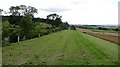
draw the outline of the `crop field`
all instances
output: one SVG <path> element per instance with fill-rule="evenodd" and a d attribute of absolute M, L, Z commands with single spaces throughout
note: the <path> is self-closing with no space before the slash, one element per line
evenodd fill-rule
<path fill-rule="evenodd" d="M 82 32 L 92 32 L 96 33 L 103 34 L 103 33 L 107 35 L 117 36 L 120 36 L 120 35 L 118 35 L 119 31 L 107 30 L 98 30 L 88 29 L 84 29 L 78 28 L 76 29 Z"/>
<path fill-rule="evenodd" d="M 11 46 L 6 46 L 2 48 L 2 58 L 3 65 L 113 65 L 118 63 L 118 44 L 113 43 L 105 40 L 100 39 L 90 35 L 82 33 L 82 32 L 70 30 L 65 30 L 63 31 L 62 31 L 54 33 L 44 36 L 43 36 L 39 38 L 35 38 L 30 40 L 22 41 L 18 43 L 13 43 L 9 45 Z"/>
<path fill-rule="evenodd" d="M 111 33 L 109 32 L 114 33 L 118 32 L 116 33 L 120 32 L 120 31 L 108 30 L 94 30 L 92 31 L 99 32 L 108 32 Z"/>
<path fill-rule="evenodd" d="M 91 30 L 85 29 L 77 29 L 78 31 L 83 32 L 90 35 L 100 38 L 106 40 L 110 41 L 114 43 L 120 44 L 119 40 L 120 38 L 119 34 L 115 32 L 116 33 L 106 32 L 96 32 Z"/>
<path fill-rule="evenodd" d="M 93 32 L 97 32 L 102 33 L 109 35 L 118 36 L 120 36 L 120 35 L 117 34 L 120 33 L 120 31 L 108 30 L 93 30 Z"/>

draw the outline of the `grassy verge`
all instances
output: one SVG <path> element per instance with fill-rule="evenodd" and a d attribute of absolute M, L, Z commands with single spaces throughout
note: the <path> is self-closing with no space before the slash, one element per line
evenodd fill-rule
<path fill-rule="evenodd" d="M 3 55 L 2 53 L 3 60 L 3 64 L 6 65 L 10 64 L 11 65 L 31 64 L 32 65 L 97 65 L 106 65 L 117 64 L 118 62 L 118 45 L 110 42 L 108 41 L 103 40 L 86 34 L 84 34 L 78 31 L 66 30 L 64 31 L 63 31 L 44 36 L 40 38 L 31 39 L 31 40 L 22 41 L 19 43 L 12 43 L 11 46 L 9 46 L 3 47 Z"/>

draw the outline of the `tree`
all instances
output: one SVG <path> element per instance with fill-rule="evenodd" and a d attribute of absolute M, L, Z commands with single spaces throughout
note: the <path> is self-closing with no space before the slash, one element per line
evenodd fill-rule
<path fill-rule="evenodd" d="M 9 22 L 14 25 L 15 28 L 15 25 L 19 25 L 21 29 L 21 30 L 22 31 L 18 32 L 18 39 L 19 41 L 20 33 L 20 32 L 22 32 L 21 35 L 24 35 L 24 40 L 26 39 L 26 35 L 28 39 L 28 36 L 32 33 L 30 32 L 33 27 L 32 21 L 32 17 L 33 18 L 35 13 L 37 13 L 37 9 L 33 7 L 29 6 L 21 5 L 19 6 L 12 6 L 9 8 L 10 10 L 9 14 L 10 13 L 11 13 L 11 17 L 9 18 Z"/>
<path fill-rule="evenodd" d="M 34 17 L 34 14 L 37 13 L 37 9 L 35 7 L 29 6 L 28 7 L 24 5 L 20 5 L 19 8 L 20 6 L 20 14 L 23 16 L 30 15 L 28 16 Z"/>
<path fill-rule="evenodd" d="M 12 6 L 9 8 L 10 12 L 9 12 L 11 15 L 16 17 L 17 16 L 25 16 L 29 15 L 29 16 L 33 17 L 36 12 L 37 14 L 37 9 L 35 7 L 29 6 L 21 5 L 19 6 Z"/>
<path fill-rule="evenodd" d="M 52 24 L 52 25 L 57 27 L 63 22 L 61 20 L 62 16 L 60 16 L 55 13 L 53 14 L 47 15 L 47 23 Z"/>
<path fill-rule="evenodd" d="M 76 30 L 76 29 L 74 25 L 73 25 L 69 28 L 72 30 Z"/>
<path fill-rule="evenodd" d="M 18 38 L 17 40 L 18 37 L 16 36 L 19 36 L 20 28 L 20 26 L 16 26 L 16 28 L 12 27 L 14 26 L 12 25 L 7 21 L 5 21 L 4 23 L 3 21 L 3 25 L 2 23 L 3 27 L 2 30 L 3 28 L 2 33 L 2 39 L 4 44 L 5 39 L 8 38 L 9 40 L 9 42 L 17 42 L 18 41 L 19 42 Z"/>
<path fill-rule="evenodd" d="M 20 11 L 19 13 L 20 7 L 18 6 L 12 6 L 9 8 L 10 12 L 9 13 L 11 14 L 9 20 L 10 24 L 13 24 L 15 28 L 15 24 L 16 25 L 20 22 L 21 18 L 20 17 Z"/>
<path fill-rule="evenodd" d="M 60 17 L 58 18 L 56 18 L 53 24 L 57 27 L 62 23 L 62 21 Z"/>
<path fill-rule="evenodd" d="M 69 25 L 66 21 L 65 23 L 61 23 L 59 27 L 63 30 L 65 30 L 66 28 L 66 31 L 69 27 Z"/>
<path fill-rule="evenodd" d="M 37 13 L 37 9 L 35 7 L 29 6 L 22 5 L 18 6 L 12 6 L 9 8 L 10 12 L 8 12 L 12 14 L 12 16 L 24 16 L 28 15 L 33 17 L 35 12 L 36 13 Z"/>
<path fill-rule="evenodd" d="M 8 9 L 10 10 L 9 14 L 10 13 L 14 16 L 20 16 L 20 11 L 19 13 L 20 7 L 18 6 L 12 6 Z"/>
<path fill-rule="evenodd" d="M 15 27 L 15 25 L 19 25 L 21 21 L 22 17 L 20 16 L 16 16 L 10 15 L 9 19 L 7 20 L 11 23 L 10 24 L 14 25 L 14 29 Z"/>
<path fill-rule="evenodd" d="M 24 16 L 22 19 L 22 21 L 20 25 L 22 32 L 24 36 L 24 41 L 26 38 L 27 35 L 28 37 L 31 33 L 29 32 L 33 29 L 34 25 L 32 22 L 32 20 L 30 16 Z"/>
<path fill-rule="evenodd" d="M 54 20 L 57 18 L 59 18 L 59 14 L 58 16 L 55 12 L 54 14 L 51 14 L 47 16 L 47 19 Z"/>
<path fill-rule="evenodd" d="M 3 9 L 0 9 L 0 16 L 2 13 Z"/>
<path fill-rule="evenodd" d="M 29 16 L 34 17 L 34 14 L 37 13 L 37 9 L 34 7 L 28 6 L 28 7 L 24 5 L 19 5 L 21 6 L 12 6 L 9 8 L 10 12 L 9 12 L 11 15 L 9 19 L 9 21 L 10 23 L 15 25 L 21 23 L 19 22 L 23 22 L 21 21 L 23 16 Z"/>
<path fill-rule="evenodd" d="M 49 29 L 52 29 L 52 26 L 49 24 L 37 22 L 35 24 L 35 32 L 38 36 L 39 37 L 46 34 L 46 33 L 50 33 L 51 30 Z"/>

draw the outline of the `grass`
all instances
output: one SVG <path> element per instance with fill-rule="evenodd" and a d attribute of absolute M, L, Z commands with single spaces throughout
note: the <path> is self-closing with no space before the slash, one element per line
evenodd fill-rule
<path fill-rule="evenodd" d="M 7 46 L 3 47 L 3 55 L 2 53 L 3 63 L 5 65 L 16 65 L 20 64 L 37 65 L 110 65 L 117 64 L 118 62 L 118 45 L 101 39 L 85 34 L 82 33 L 78 31 L 66 30 L 64 31 L 62 31 L 48 35 L 42 37 L 29 40 L 23 41 L 22 41 L 19 43 L 12 43 L 11 46 Z"/>
<path fill-rule="evenodd" d="M 2 22 L 0 21 L 0 46 L 1 46 L 2 44 L 1 44 L 1 40 L 2 40 Z M 2 65 L 2 47 L 0 47 L 0 66 Z M 1 19 L 0 19 L 1 20 Z"/>
<path fill-rule="evenodd" d="M 2 32 L 2 23 L 0 21 L 0 35 Z"/>

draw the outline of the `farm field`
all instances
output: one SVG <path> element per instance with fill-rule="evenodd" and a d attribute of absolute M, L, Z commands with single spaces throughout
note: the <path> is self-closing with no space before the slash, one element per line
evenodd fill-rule
<path fill-rule="evenodd" d="M 120 31 L 107 30 L 96 30 L 90 29 L 86 29 L 76 28 L 82 32 L 92 32 L 96 33 L 103 34 L 103 33 L 107 35 L 118 36 L 120 36 L 118 34 Z"/>
<path fill-rule="evenodd" d="M 108 30 L 92 30 L 95 32 L 103 33 L 108 35 L 119 36 L 120 36 L 120 35 L 117 34 L 120 33 L 120 31 Z"/>
<path fill-rule="evenodd" d="M 22 41 L 18 43 L 14 43 L 10 44 L 12 46 L 6 46 L 2 48 L 2 58 L 3 65 L 110 65 L 117 64 L 118 62 L 118 44 L 113 43 L 108 41 L 97 38 L 87 34 L 82 33 L 78 31 L 68 30 L 64 30 L 59 32 L 50 34 L 39 38 L 35 38 L 30 40 Z"/>
<path fill-rule="evenodd" d="M 120 32 L 120 31 L 108 30 L 94 30 L 92 31 L 99 32 L 105 32 L 106 33 L 107 32 L 112 33 L 116 33 Z"/>
<path fill-rule="evenodd" d="M 79 30 L 81 32 L 83 32 L 90 35 L 101 38 L 102 39 L 104 39 L 110 41 L 114 43 L 120 44 L 120 42 L 118 41 L 120 38 L 119 34 L 117 32 L 113 33 L 109 32 L 101 32 L 103 31 L 99 32 L 98 32 L 86 29 L 76 29 Z"/>

